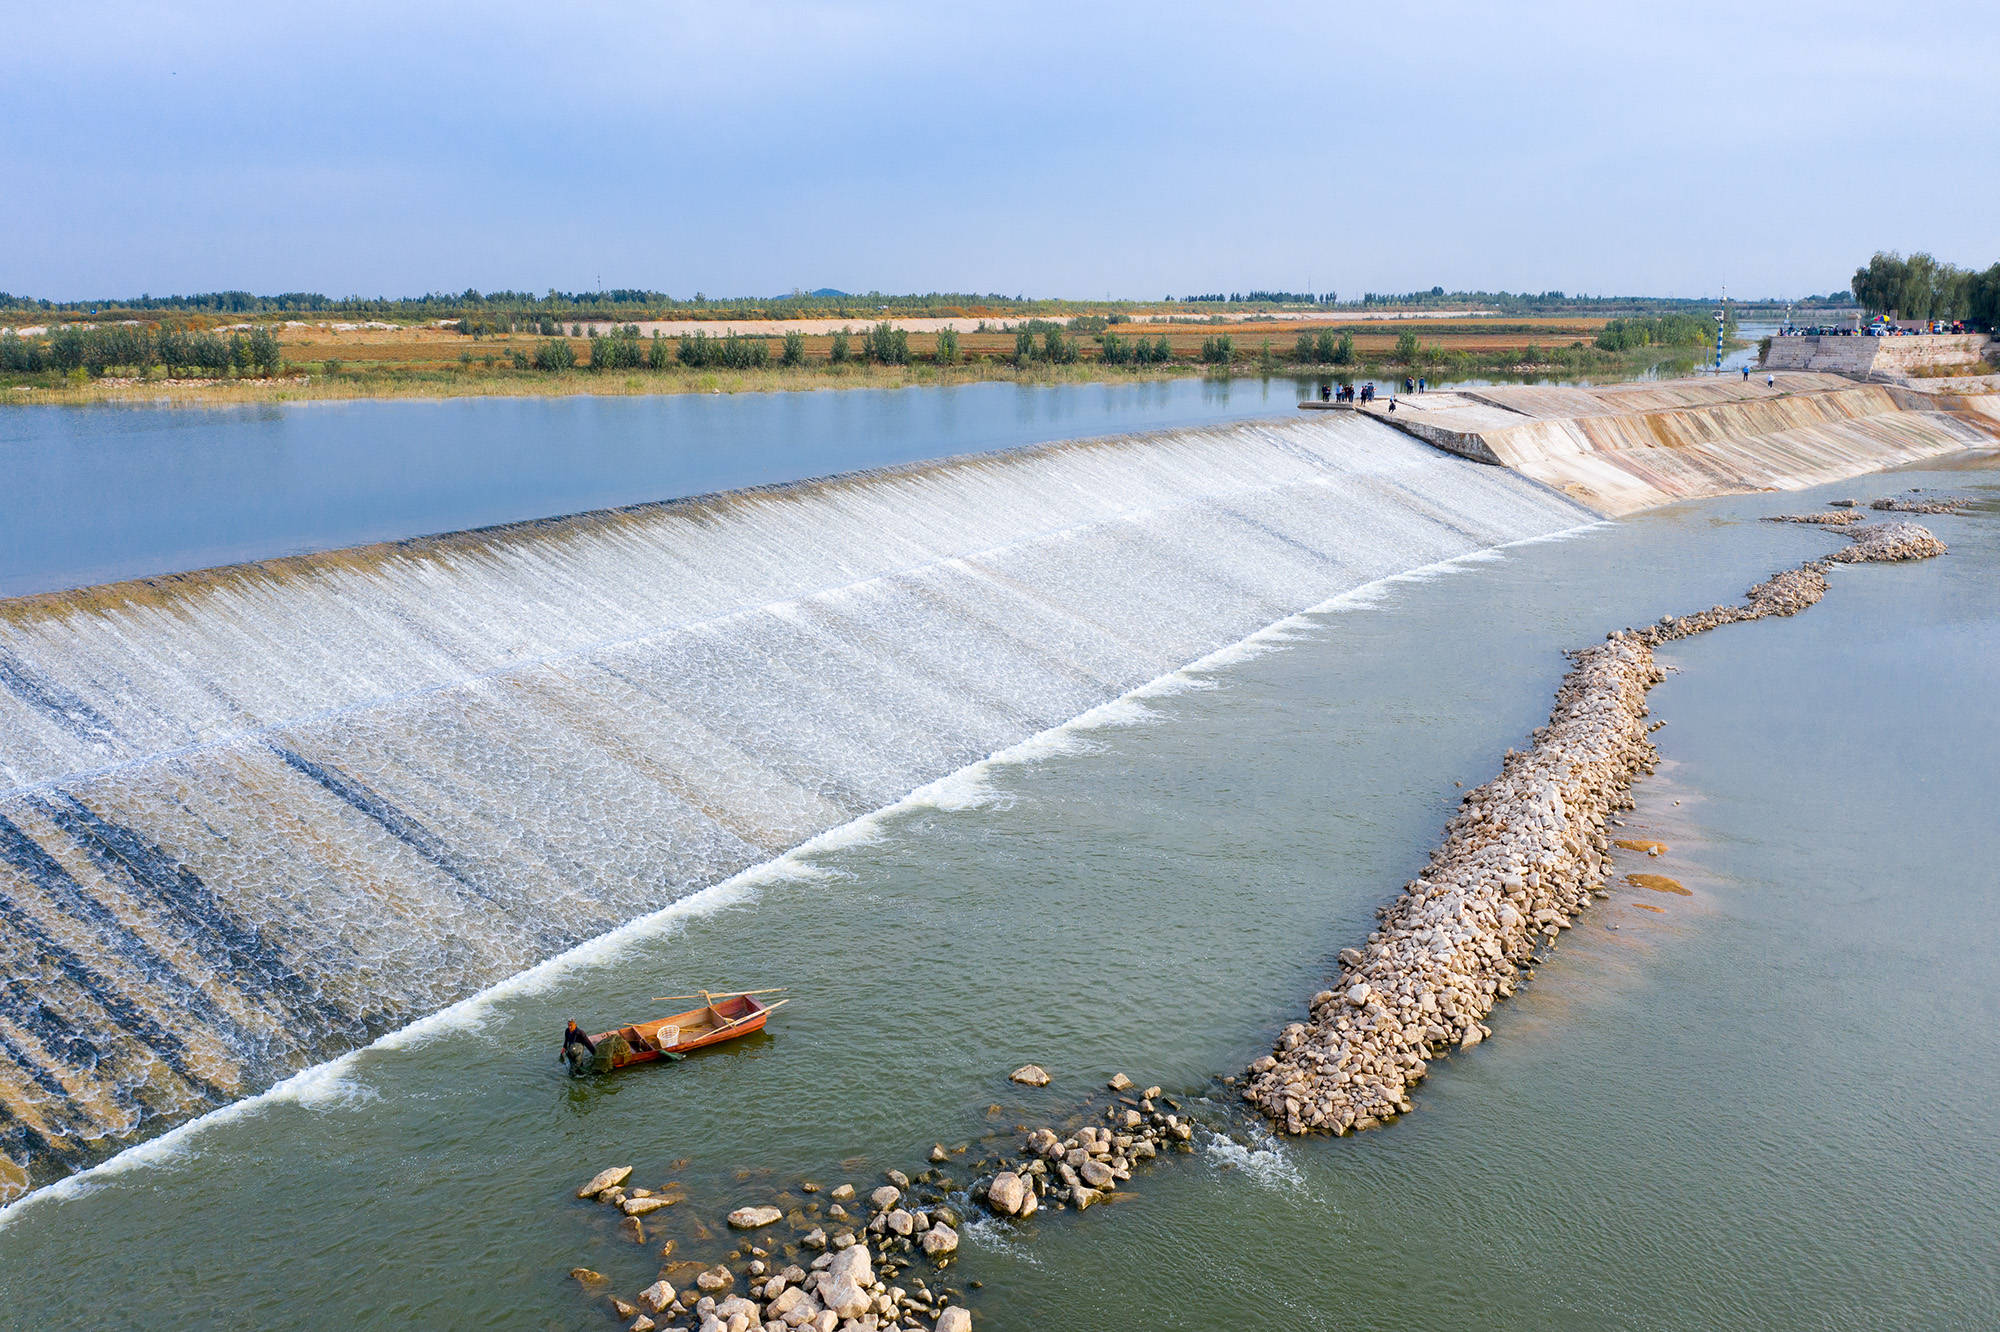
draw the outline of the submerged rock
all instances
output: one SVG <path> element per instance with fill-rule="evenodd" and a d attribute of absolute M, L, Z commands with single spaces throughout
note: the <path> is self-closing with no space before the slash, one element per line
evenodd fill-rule
<path fill-rule="evenodd" d="M 774 1206 L 763 1205 L 739 1208 L 729 1213 L 727 1219 L 730 1226 L 740 1229 L 754 1229 L 774 1224 L 783 1218 L 782 1210 Z"/>
<path fill-rule="evenodd" d="M 1017 1083 L 1034 1087 L 1047 1086 L 1052 1079 L 1040 1065 L 1028 1064 L 1014 1070 L 1009 1076 L 1010 1080 Z"/>

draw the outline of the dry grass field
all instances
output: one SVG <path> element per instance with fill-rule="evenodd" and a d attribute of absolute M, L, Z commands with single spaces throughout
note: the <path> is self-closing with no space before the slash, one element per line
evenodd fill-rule
<path fill-rule="evenodd" d="M 1414 333 L 1422 343 L 1446 351 L 1481 353 L 1592 341 L 1605 322 L 1602 318 L 1554 318 L 1412 319 L 1394 322 L 1339 320 L 1239 320 L 1116 325 L 1110 330 L 1123 338 L 1167 339 L 1176 359 L 1197 360 L 1204 341 L 1221 334 L 1232 337 L 1238 356 L 1253 356 L 1266 338 L 1281 357 L 1289 353 L 1300 333 L 1327 329 L 1352 335 L 1360 355 L 1387 355 L 1403 333 Z M 315 367 L 332 357 L 353 370 L 449 371 L 463 367 L 484 371 L 489 356 L 495 367 L 507 366 L 516 350 L 530 355 L 543 338 L 530 332 L 470 338 L 447 328 L 349 329 L 309 326 L 283 328 L 279 336 L 288 364 Z M 959 334 L 961 355 L 968 359 L 1012 359 L 1017 334 L 1005 330 Z M 829 359 L 832 335 L 813 335 L 805 338 L 807 362 L 822 363 Z M 936 334 L 918 331 L 910 335 L 911 353 L 922 360 L 935 356 Z M 1084 360 L 1095 356 L 1095 335 L 1079 334 L 1075 337 Z M 580 364 L 588 360 L 589 338 L 570 339 Z M 852 324 L 856 343 L 870 325 L 859 319 Z"/>
<path fill-rule="evenodd" d="M 937 333 L 909 332 L 910 365 L 869 365 L 860 361 L 867 321 L 853 320 L 848 363 L 831 363 L 832 335 L 807 335 L 803 367 L 779 366 L 780 337 L 770 337 L 768 367 L 735 370 L 715 367 L 590 371 L 591 338 L 569 338 L 579 368 L 557 374 L 521 367 L 547 339 L 529 332 L 472 337 L 438 325 L 372 326 L 326 322 L 275 324 L 286 367 L 279 377 L 165 380 L 157 369 L 146 380 L 47 376 L 0 391 L 0 402 L 81 403 L 106 401 L 237 402 L 406 397 L 672 394 L 949 384 L 991 380 L 1044 383 L 1163 378 L 1228 371 L 1202 361 L 1203 344 L 1223 334 L 1232 340 L 1235 372 L 1255 371 L 1268 340 L 1274 371 L 1325 375 L 1331 367 L 1294 365 L 1290 358 L 1301 334 L 1352 335 L 1356 350 L 1350 376 L 1430 372 L 1431 377 L 1634 373 L 1662 358 L 1597 351 L 1591 344 L 1606 321 L 1590 317 L 1456 317 L 1311 319 L 1251 317 L 1122 323 L 1108 329 L 1126 341 L 1166 339 L 1174 359 L 1165 363 L 1110 365 L 1100 359 L 1099 333 L 1070 333 L 1078 357 L 1065 364 L 1015 363 L 1016 331 L 996 327 L 959 333 L 959 363 L 935 365 Z M 1414 334 L 1423 352 L 1413 368 L 1395 357 L 1399 338 Z"/>

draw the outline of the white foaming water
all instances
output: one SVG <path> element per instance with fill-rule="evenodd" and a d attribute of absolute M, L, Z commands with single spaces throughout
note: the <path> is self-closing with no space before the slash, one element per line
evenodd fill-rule
<path fill-rule="evenodd" d="M 1312 616 L 1363 604 L 1384 579 L 1424 575 L 1496 545 L 1575 527 L 1585 511 L 1518 476 L 1439 455 L 1369 421 L 1302 421 L 1089 442 L 219 572 L 151 588 L 96 590 L 0 609 L 0 968 L 24 980 L 0 996 L 0 1151 L 42 1180 L 200 1105 L 237 1099 L 328 1055 L 469 1020 L 462 1006 L 547 981 L 549 959 L 609 948 L 679 901 L 690 907 L 753 866 L 799 866 L 798 854 L 873 836 L 885 810 L 974 808 L 996 801 L 990 765 L 1061 753 L 1092 729 L 1148 721 L 1147 700 L 1212 686 L 1211 673 L 1322 629 Z"/>
<path fill-rule="evenodd" d="M 550 990 L 589 969 L 608 966 L 681 930 L 691 920 L 755 900 L 761 890 L 822 881 L 839 873 L 815 862 L 824 856 L 881 839 L 885 826 L 898 815 L 929 810 L 955 812 L 1011 803 L 1013 793 L 993 787 L 992 774 L 1006 767 L 1029 765 L 1086 748 L 1088 732 L 1164 722 L 1166 714 L 1145 706 L 1144 700 L 1221 687 L 1211 675 L 1312 637 L 1322 615 L 1380 607 L 1398 587 L 1503 558 L 1510 547 L 1567 538 L 1605 525 L 1594 522 L 1563 532 L 1506 543 L 1374 581 L 1260 629 L 1245 638 L 1147 682 L 1112 700 L 924 786 L 705 891 L 612 930 L 338 1058 L 303 1070 L 260 1094 L 230 1104 L 0 1207 L 0 1231 L 33 1203 L 80 1198 L 130 1170 L 186 1163 L 198 1156 L 197 1137 L 268 1108 L 289 1104 L 316 1111 L 341 1110 L 376 1098 L 375 1089 L 353 1079 L 367 1053 L 400 1051 L 482 1030 L 501 1003 Z M 1212 1162 L 1238 1170 L 1266 1187 L 1304 1186 L 1276 1136 L 1253 1124 L 1249 1144 L 1209 1131 L 1202 1149 Z M 1031 1253 L 1014 1245 L 1006 1228 L 979 1214 L 968 1220 L 968 1230 L 991 1246 L 1034 1263 Z"/>
<path fill-rule="evenodd" d="M 1222 1133 L 1206 1133 L 1202 1149 L 1204 1156 L 1216 1167 L 1234 1170 L 1263 1187 L 1285 1191 L 1300 1190 L 1306 1187 L 1305 1177 L 1285 1153 L 1280 1143 L 1268 1134 L 1249 1143 L 1241 1142 Z"/>

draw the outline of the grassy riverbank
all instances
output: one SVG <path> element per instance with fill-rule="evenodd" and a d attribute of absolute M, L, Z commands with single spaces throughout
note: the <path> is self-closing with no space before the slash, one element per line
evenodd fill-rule
<path fill-rule="evenodd" d="M 769 365 L 757 368 L 685 367 L 544 371 L 481 362 L 436 364 L 294 364 L 274 377 L 169 378 L 157 370 L 147 377 L 37 374 L 0 378 L 0 401 L 17 404 L 172 403 L 199 405 L 331 400 L 525 396 L 702 394 L 953 385 L 978 382 L 1007 382 L 1036 385 L 1101 382 L 1146 382 L 1188 377 L 1256 375 L 1304 379 L 1393 380 L 1421 374 L 1436 382 L 1469 378 L 1627 377 L 1696 360 L 1664 354 L 1660 348 L 1620 353 L 1569 345 L 1558 349 L 1508 347 L 1442 352 L 1411 364 L 1392 357 L 1358 357 L 1349 365 L 1302 364 L 1285 357 L 1235 354 L 1228 361 L 1170 360 L 1122 366 L 1091 357 L 1062 362 L 984 357 L 947 366 L 917 359 L 905 364 L 807 362 L 799 366 Z"/>

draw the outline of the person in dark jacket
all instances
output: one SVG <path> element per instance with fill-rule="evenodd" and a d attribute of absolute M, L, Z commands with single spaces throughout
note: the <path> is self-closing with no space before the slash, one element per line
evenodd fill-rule
<path fill-rule="evenodd" d="M 584 1033 L 572 1019 L 567 1022 L 562 1049 L 558 1058 L 567 1059 L 572 1045 L 581 1045 L 588 1054 L 594 1055 L 596 1051 L 595 1044 L 588 1035 Z"/>

